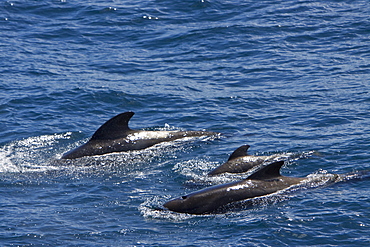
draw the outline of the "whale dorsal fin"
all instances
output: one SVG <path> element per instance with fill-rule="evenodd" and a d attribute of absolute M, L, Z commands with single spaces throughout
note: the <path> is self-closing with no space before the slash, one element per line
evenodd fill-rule
<path fill-rule="evenodd" d="M 269 164 L 260 170 L 246 178 L 249 179 L 253 179 L 258 180 L 269 179 L 281 176 L 280 172 L 280 168 L 284 165 L 284 161 L 279 161 Z"/>
<path fill-rule="evenodd" d="M 228 161 L 241 157 L 249 155 L 247 154 L 247 150 L 248 150 L 250 146 L 248 145 L 244 145 L 240 147 L 235 150 L 230 156 L 228 160 Z"/>
<path fill-rule="evenodd" d="M 128 128 L 128 123 L 131 118 L 134 114 L 134 112 L 126 112 L 118 115 L 112 118 L 106 122 L 95 132 L 90 140 L 104 140 L 115 139 L 127 136 L 127 132 L 132 129 Z"/>

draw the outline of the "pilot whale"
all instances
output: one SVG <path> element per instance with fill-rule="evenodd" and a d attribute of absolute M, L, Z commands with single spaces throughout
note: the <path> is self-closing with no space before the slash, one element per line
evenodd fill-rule
<path fill-rule="evenodd" d="M 156 131 L 134 130 L 129 128 L 128 123 L 134 114 L 134 112 L 124 112 L 112 118 L 106 122 L 96 131 L 88 142 L 66 153 L 62 157 L 62 159 L 73 159 L 88 156 L 100 155 L 115 152 L 120 152 L 134 150 L 141 150 L 159 143 L 171 141 L 182 138 L 190 137 L 211 136 L 219 135 L 220 133 L 204 131 Z"/>
<path fill-rule="evenodd" d="M 225 173 L 243 173 L 248 171 L 253 168 L 263 164 L 263 163 L 267 161 L 271 161 L 276 158 L 278 158 L 283 155 L 276 154 L 268 156 L 259 156 L 249 155 L 247 152 L 250 146 L 248 145 L 243 145 L 235 150 L 229 157 L 229 159 L 223 164 L 219 166 L 207 174 L 210 176 L 213 176 Z"/>
<path fill-rule="evenodd" d="M 241 181 L 234 182 L 210 187 L 169 201 L 162 206 L 172 211 L 181 213 L 198 214 L 216 213 L 225 206 L 229 205 L 230 203 L 239 202 L 243 200 L 261 197 L 286 189 L 294 185 L 303 185 L 311 183 L 323 183 L 338 182 L 343 180 L 344 176 L 336 174 L 325 174 L 326 176 L 318 176 L 317 181 L 313 178 L 305 177 L 288 177 L 280 175 L 280 169 L 284 163 L 284 161 L 279 161 L 270 164 L 262 168 L 245 179 Z"/>

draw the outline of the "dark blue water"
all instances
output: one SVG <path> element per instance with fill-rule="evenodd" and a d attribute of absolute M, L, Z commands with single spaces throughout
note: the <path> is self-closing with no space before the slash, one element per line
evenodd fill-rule
<path fill-rule="evenodd" d="M 0 2 L 0 246 L 295 246 L 364 246 L 370 244 L 370 180 L 365 178 L 274 197 L 252 207 L 217 215 L 195 216 L 158 210 L 166 200 L 224 181 L 207 179 L 205 174 L 228 159 L 230 153 L 243 144 L 249 144 L 251 154 L 280 154 L 293 153 L 304 158 L 292 161 L 281 170 L 283 174 L 291 176 L 343 173 L 370 169 L 370 4 L 367 0 L 357 1 L 334 0 L 330 1 L 198 1 L 133 1 L 16 0 Z M 115 115 L 127 111 L 136 112 L 130 124 L 131 128 L 198 130 L 218 131 L 224 134 L 221 138 L 188 140 L 153 147 L 147 150 L 93 157 L 72 161 L 59 161 L 62 154 L 87 140 L 101 124 Z"/>

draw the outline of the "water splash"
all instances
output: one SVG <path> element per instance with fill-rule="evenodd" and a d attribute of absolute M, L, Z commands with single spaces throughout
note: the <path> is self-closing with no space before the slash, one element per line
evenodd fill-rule
<path fill-rule="evenodd" d="M 55 154 L 55 147 L 58 146 L 60 140 L 65 139 L 69 139 L 71 135 L 71 131 L 63 134 L 46 135 L 31 137 L 16 141 L 14 141 L 1 147 L 0 148 L 0 173 L 11 172 L 40 172 L 50 170 L 55 170 L 59 168 L 51 165 L 49 161 Z"/>
<path fill-rule="evenodd" d="M 140 212 L 144 218 L 165 220 L 176 221 L 176 222 L 181 221 L 202 217 L 203 218 L 213 216 L 211 215 L 193 215 L 184 213 L 180 214 L 180 213 L 173 212 L 162 207 L 162 206 L 166 200 L 167 201 L 171 198 L 168 196 L 161 197 L 157 196 L 152 196 L 154 197 L 147 198 L 143 203 L 142 202 L 138 208 Z"/>

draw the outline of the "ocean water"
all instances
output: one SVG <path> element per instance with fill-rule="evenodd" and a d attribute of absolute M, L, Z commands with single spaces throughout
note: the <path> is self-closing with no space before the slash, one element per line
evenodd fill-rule
<path fill-rule="evenodd" d="M 162 209 L 162 204 L 171 199 L 209 186 L 243 178 L 231 177 L 206 178 L 206 173 L 226 161 L 229 155 L 241 145 L 250 144 L 250 154 L 263 155 L 278 154 L 295 156 L 281 169 L 284 175 L 302 177 L 359 172 L 370 169 L 370 4 L 368 0 L 236 1 L 192 0 L 181 1 L 153 0 L 136 2 L 120 0 L 16 0 L 0 1 L 0 246 L 335 246 L 365 246 L 370 244 L 370 181 L 366 176 L 344 182 L 278 194 L 254 203 L 252 207 L 239 208 L 225 213 L 196 216 L 170 212 Z M 158 145 L 145 150 L 91 157 L 68 161 L 59 160 L 63 153 L 85 142 L 102 123 L 124 111 L 135 111 L 129 126 L 136 129 L 163 130 L 204 130 L 222 132 L 221 138 L 197 138 Z"/>

